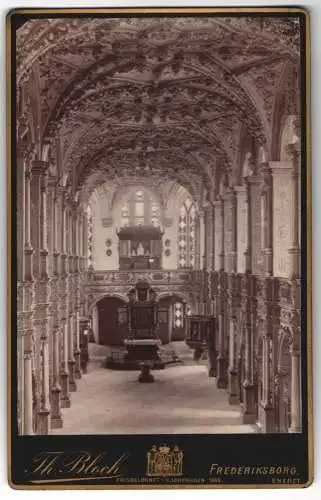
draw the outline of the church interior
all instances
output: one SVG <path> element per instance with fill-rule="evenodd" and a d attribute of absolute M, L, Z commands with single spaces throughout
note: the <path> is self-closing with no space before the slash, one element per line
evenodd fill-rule
<path fill-rule="evenodd" d="M 18 425 L 20 435 L 158 432 L 224 432 L 301 433 L 301 368 L 300 191 L 301 187 L 300 28 L 296 17 L 143 17 L 77 17 L 28 20 L 16 30 L 17 312 L 17 337 Z"/>

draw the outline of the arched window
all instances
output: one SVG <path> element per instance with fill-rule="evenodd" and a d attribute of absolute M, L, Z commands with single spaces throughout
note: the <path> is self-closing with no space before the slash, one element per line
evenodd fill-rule
<path fill-rule="evenodd" d="M 172 316 L 173 326 L 175 328 L 184 328 L 185 324 L 185 317 L 191 315 L 191 306 L 180 301 L 176 301 L 173 305 L 173 312 Z"/>
<path fill-rule="evenodd" d="M 127 200 L 123 204 L 121 210 L 121 215 L 122 227 L 131 226 L 138 226 L 147 225 L 160 226 L 160 209 L 159 205 L 148 192 L 142 189 L 138 189 L 130 194 Z"/>
<path fill-rule="evenodd" d="M 176 328 L 183 328 L 184 326 L 184 306 L 182 302 L 175 302 L 173 308 L 173 313 L 174 311 L 173 318 L 173 326 Z"/>
<path fill-rule="evenodd" d="M 187 198 L 180 209 L 178 228 L 178 267 L 182 269 L 185 268 L 194 268 L 195 264 L 196 230 L 195 232 L 196 216 L 196 211 L 195 206 L 191 200 Z"/>

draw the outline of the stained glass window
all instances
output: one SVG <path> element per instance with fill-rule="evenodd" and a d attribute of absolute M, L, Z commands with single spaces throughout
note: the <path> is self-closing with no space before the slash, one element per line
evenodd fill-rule
<path fill-rule="evenodd" d="M 184 324 L 184 307 L 183 303 L 179 302 L 175 302 L 173 308 L 173 313 L 174 311 L 173 318 L 173 326 L 176 328 L 183 328 Z"/>
<path fill-rule="evenodd" d="M 91 210 L 90 206 L 88 206 L 87 211 L 87 220 L 88 240 L 88 268 L 92 267 L 93 259 L 93 223 Z"/>
<path fill-rule="evenodd" d="M 190 199 L 186 199 L 180 209 L 178 228 L 178 248 L 179 252 L 178 265 L 179 268 L 195 268 L 195 248 L 196 244 L 195 240 L 196 234 L 195 230 L 196 218 L 196 213 L 195 206 Z"/>
<path fill-rule="evenodd" d="M 160 208 L 158 203 L 151 197 L 149 193 L 143 190 L 138 190 L 131 193 L 127 201 L 122 205 L 121 212 L 122 227 L 131 226 L 151 225 L 156 226 L 160 226 Z"/>

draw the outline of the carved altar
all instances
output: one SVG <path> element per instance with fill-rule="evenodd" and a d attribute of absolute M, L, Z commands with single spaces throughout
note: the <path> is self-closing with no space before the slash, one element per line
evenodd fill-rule
<path fill-rule="evenodd" d="M 127 349 L 127 361 L 132 362 L 139 362 L 141 367 L 141 373 L 138 378 L 139 382 L 154 382 L 154 377 L 150 374 L 150 369 L 154 366 L 155 362 L 160 360 L 158 352 L 161 342 L 157 335 L 158 315 L 156 295 L 147 283 L 143 282 L 138 282 L 135 288 L 129 293 L 128 316 L 128 336 L 125 340 L 125 345 Z"/>
<path fill-rule="evenodd" d="M 162 245 L 162 236 L 163 234 L 159 227 L 149 226 L 134 226 L 121 228 L 117 233 L 119 240 L 119 267 L 122 270 L 137 269 L 161 269 Z"/>

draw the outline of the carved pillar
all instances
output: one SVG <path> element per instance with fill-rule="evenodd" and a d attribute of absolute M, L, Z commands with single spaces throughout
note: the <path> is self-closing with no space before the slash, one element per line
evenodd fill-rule
<path fill-rule="evenodd" d="M 18 143 L 17 148 L 17 236 L 17 322 L 17 363 L 18 375 L 17 386 L 18 392 L 18 406 L 17 410 L 18 424 L 18 431 L 20 435 L 23 434 L 24 426 L 24 339 L 25 317 L 24 290 L 24 255 L 25 233 L 24 221 L 22 217 L 25 207 L 25 162 L 26 144 Z"/>
<path fill-rule="evenodd" d="M 292 344 L 291 349 L 291 426 L 289 430 L 290 433 L 299 433 L 302 431 L 301 416 L 301 372 L 300 351 L 298 347 Z"/>
<path fill-rule="evenodd" d="M 291 159 L 292 164 L 291 187 L 291 236 L 292 244 L 289 250 L 290 262 L 290 278 L 293 280 L 300 278 L 300 253 L 299 230 L 299 211 L 300 213 L 299 192 L 300 187 L 299 178 L 299 152 L 296 145 L 289 145 L 287 148 L 287 152 Z"/>
<path fill-rule="evenodd" d="M 271 356 L 272 354 L 272 340 L 271 336 L 268 331 L 265 331 L 263 338 L 262 345 L 262 402 L 258 402 L 262 406 L 263 412 L 261 412 L 262 419 L 261 420 L 261 426 L 262 432 L 266 433 L 275 432 L 275 411 L 272 400 L 272 389 L 271 385 L 272 381 L 272 377 L 271 374 L 273 369 Z"/>
<path fill-rule="evenodd" d="M 75 358 L 74 354 L 75 346 L 75 338 L 74 317 L 77 298 L 77 292 L 75 288 L 75 274 L 74 265 L 75 243 L 75 219 L 72 213 L 77 211 L 72 200 L 69 200 L 69 205 L 67 209 L 67 215 L 68 237 L 67 244 L 68 266 L 68 360 L 69 382 L 69 390 L 72 392 L 76 391 L 75 370 Z"/>
<path fill-rule="evenodd" d="M 230 320 L 229 348 L 229 357 L 228 380 L 229 404 L 239 404 L 238 385 L 238 380 L 237 376 L 238 374 L 236 362 L 236 347 L 237 325 L 236 318 L 232 317 Z"/>
<path fill-rule="evenodd" d="M 200 270 L 201 266 L 201 225 L 200 216 L 199 213 L 196 217 L 195 222 L 195 268 Z"/>
<path fill-rule="evenodd" d="M 214 211 L 212 206 L 207 206 L 204 211 L 205 235 L 205 263 L 204 267 L 210 272 L 213 268 L 214 252 L 214 229 L 213 225 L 214 217 Z"/>
<path fill-rule="evenodd" d="M 246 185 L 241 185 L 239 186 L 235 186 L 234 190 L 236 194 L 236 230 L 237 234 L 236 249 L 236 268 L 238 273 L 245 273 L 246 267 L 245 257 L 245 253 L 247 250 L 247 245 L 248 231 L 247 226 L 248 220 L 247 207 L 247 200 Z"/>
<path fill-rule="evenodd" d="M 245 185 L 246 201 L 246 207 L 247 205 L 246 212 L 247 217 L 246 226 L 246 232 L 247 230 L 246 239 L 245 262 L 245 273 L 251 273 L 252 269 L 252 228 L 251 197 L 251 191 L 250 187 L 249 178 L 245 178 L 244 181 Z"/>
<path fill-rule="evenodd" d="M 75 379 L 81 379 L 80 356 L 80 342 L 79 319 L 80 304 L 81 284 L 81 244 L 80 211 L 78 206 L 77 210 L 74 214 L 75 220 L 75 232 L 74 236 L 75 252 L 76 258 L 75 262 L 76 284 L 76 296 L 75 319 L 75 327 L 74 325 L 75 333 L 74 355 L 75 359 Z"/>
<path fill-rule="evenodd" d="M 215 245 L 216 247 L 215 238 L 215 206 L 214 203 L 211 209 L 212 213 L 211 220 L 212 230 L 211 228 L 212 234 L 212 243 L 210 256 L 211 262 L 211 268 L 214 272 L 215 268 Z"/>
<path fill-rule="evenodd" d="M 52 326 L 52 377 L 51 400 L 51 426 L 53 429 L 57 428 L 61 428 L 63 424 L 61 410 L 61 396 L 60 373 L 60 365 L 61 361 L 60 356 L 61 335 L 59 315 L 59 257 L 60 255 L 58 242 L 59 226 L 59 200 L 54 188 L 53 193 L 52 207 L 53 205 L 52 218 L 52 234 L 53 256 L 52 296 L 52 313 L 53 317 Z"/>
<path fill-rule="evenodd" d="M 237 202 L 236 195 L 233 190 L 230 195 L 230 225 L 229 229 L 230 233 L 230 241 L 229 262 L 229 272 L 233 273 L 237 273 Z"/>
<path fill-rule="evenodd" d="M 48 270 L 47 227 L 47 173 L 48 163 L 41 161 L 32 161 L 32 191 L 34 207 L 33 222 L 33 235 L 35 247 L 37 251 L 37 261 L 35 263 L 34 268 L 37 279 L 35 285 L 35 299 L 36 303 L 34 321 L 36 344 L 36 370 L 35 375 L 39 390 L 38 426 L 37 433 L 42 434 L 48 434 L 49 430 L 50 397 L 49 392 L 49 311 L 50 292 Z"/>
<path fill-rule="evenodd" d="M 219 346 L 217 360 L 217 388 L 226 388 L 228 384 L 228 379 L 227 372 L 228 362 L 226 348 L 226 333 L 225 329 L 226 325 L 226 288 L 224 267 L 225 253 L 225 249 L 224 234 L 225 230 L 224 209 L 224 199 L 220 196 L 219 203 L 219 211 L 220 233 L 221 245 L 219 257 L 219 265 L 220 265 L 218 290 L 219 310 L 218 324 L 219 328 L 218 333 L 218 342 Z"/>
<path fill-rule="evenodd" d="M 273 275 L 279 277 L 292 278 L 293 274 L 291 260 L 291 247 L 293 243 L 291 232 L 291 227 L 293 223 L 292 210 L 292 198 L 291 194 L 292 178 L 292 163 L 289 161 L 283 161 L 281 162 L 270 162 L 270 168 L 272 173 L 273 187 L 272 191 L 273 199 Z M 296 206 L 296 211 L 300 208 Z"/>
<path fill-rule="evenodd" d="M 19 433 L 23 435 L 34 435 L 33 402 L 33 386 L 32 382 L 33 366 L 34 339 L 33 330 L 33 305 L 34 297 L 33 264 L 32 258 L 33 254 L 33 248 L 31 244 L 31 231 L 30 227 L 31 209 L 31 197 L 30 193 L 31 185 L 31 170 L 27 158 L 27 144 L 23 142 L 19 141 L 17 148 L 17 238 L 18 276 L 17 293 L 18 347 L 18 355 L 17 359 L 18 369 L 18 413 Z"/>
<path fill-rule="evenodd" d="M 263 179 L 261 191 L 261 228 L 262 234 L 261 239 L 262 243 L 263 263 L 263 269 L 266 276 L 273 276 L 273 191 L 272 193 L 273 185 L 273 180 L 270 167 L 268 163 L 260 164 Z"/>
<path fill-rule="evenodd" d="M 254 175 L 248 178 L 250 196 L 250 206 L 251 220 L 249 225 L 250 237 L 249 241 L 251 246 L 251 272 L 254 274 L 260 274 L 262 271 L 262 267 L 263 263 L 262 259 L 261 240 L 261 177 L 257 175 Z"/>
<path fill-rule="evenodd" d="M 62 391 L 61 392 L 61 404 L 62 408 L 70 407 L 69 381 L 68 358 L 68 288 L 67 281 L 68 277 L 67 270 L 67 262 L 66 233 L 67 223 L 66 225 L 67 209 L 64 188 L 59 188 L 60 202 L 60 214 L 61 218 L 60 231 L 60 248 L 61 252 L 60 259 L 61 266 L 60 281 L 60 326 L 62 334 L 61 339 L 61 367 L 60 378 Z"/>
<path fill-rule="evenodd" d="M 221 231 L 220 229 L 221 235 L 221 244 L 219 258 L 219 269 L 220 271 L 224 271 L 225 250 L 225 240 L 224 236 L 225 230 L 225 224 L 224 215 L 225 217 L 224 211 L 225 213 L 224 206 L 224 199 L 220 196 L 219 203 L 219 215 L 220 225 Z"/>
<path fill-rule="evenodd" d="M 23 271 L 24 276 L 23 297 L 24 320 L 23 359 L 23 417 L 22 434 L 26 435 L 30 435 L 34 434 L 33 417 L 33 387 L 32 383 L 33 363 L 34 340 L 33 327 L 34 286 L 33 273 L 33 248 L 31 242 L 31 228 L 30 224 L 31 218 L 31 180 L 32 176 L 30 167 L 25 162 L 24 167 L 24 207 L 23 213 L 24 235 L 24 249 L 23 262 L 24 266 Z"/>

